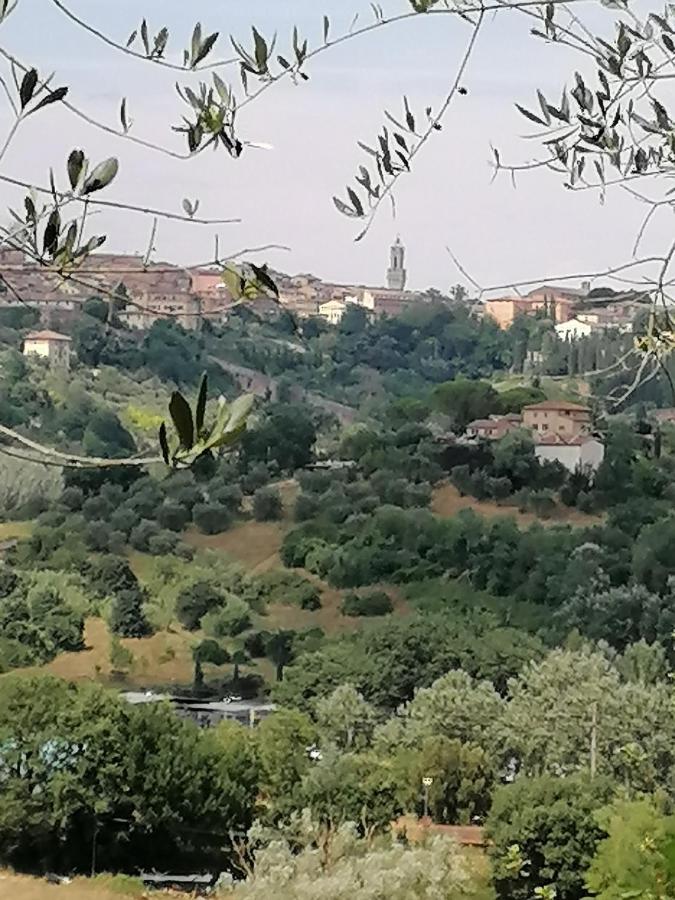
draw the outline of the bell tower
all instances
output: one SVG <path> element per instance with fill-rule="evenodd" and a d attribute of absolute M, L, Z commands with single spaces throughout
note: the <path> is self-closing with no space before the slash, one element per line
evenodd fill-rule
<path fill-rule="evenodd" d="M 407 277 L 407 272 L 405 268 L 405 248 L 401 241 L 400 236 L 398 236 L 390 251 L 390 265 L 387 271 L 387 285 L 389 289 L 403 291 L 405 288 Z"/>

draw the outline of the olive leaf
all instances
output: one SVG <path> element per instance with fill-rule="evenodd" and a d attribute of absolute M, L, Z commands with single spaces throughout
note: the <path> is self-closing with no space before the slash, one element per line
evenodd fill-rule
<path fill-rule="evenodd" d="M 86 179 L 82 188 L 82 194 L 86 195 L 102 189 L 109 185 L 118 173 L 119 165 L 117 158 L 112 157 L 97 165 Z"/>
<path fill-rule="evenodd" d="M 246 428 L 248 417 L 256 399 L 250 395 L 242 395 L 230 405 L 221 396 L 215 419 L 210 427 L 205 425 L 208 388 L 207 374 L 204 373 L 201 378 L 194 418 L 189 404 L 179 392 L 173 392 L 169 406 L 169 411 L 176 431 L 177 441 L 172 452 L 166 424 L 162 423 L 159 430 L 159 442 L 163 460 L 166 464 L 175 467 L 188 466 L 204 455 L 210 455 L 212 450 L 234 445 Z"/>
<path fill-rule="evenodd" d="M 82 150 L 76 149 L 69 154 L 67 164 L 67 168 L 69 180 L 72 189 L 75 190 L 80 180 L 85 164 L 85 157 Z"/>
<path fill-rule="evenodd" d="M 199 438 L 201 436 L 203 429 L 207 398 L 208 378 L 207 373 L 203 373 L 200 384 L 195 415 L 195 423 L 197 435 Z"/>
<path fill-rule="evenodd" d="M 49 93 L 31 110 L 26 114 L 32 114 L 45 107 L 46 106 L 64 99 L 68 93 L 69 89 L 68 87 L 60 87 Z"/>
<path fill-rule="evenodd" d="M 21 109 L 24 110 L 32 98 L 38 81 L 38 74 L 35 69 L 31 69 L 26 72 L 22 80 L 19 92 L 20 95 Z"/>
<path fill-rule="evenodd" d="M 187 450 L 192 449 L 194 442 L 194 424 L 191 410 L 189 405 L 181 393 L 175 390 L 172 394 L 169 406 L 169 410 L 174 426 L 179 437 L 181 447 Z"/>

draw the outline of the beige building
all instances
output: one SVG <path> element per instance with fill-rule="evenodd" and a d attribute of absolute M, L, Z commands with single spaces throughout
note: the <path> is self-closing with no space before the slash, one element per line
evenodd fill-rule
<path fill-rule="evenodd" d="M 587 407 L 565 401 L 551 401 L 525 406 L 522 411 L 523 423 L 525 427 L 532 429 L 536 436 L 552 434 L 567 437 L 577 437 L 590 434 L 591 418 L 590 411 Z"/>
<path fill-rule="evenodd" d="M 336 325 L 340 323 L 344 315 L 347 308 L 347 304 L 339 300 L 331 300 L 325 303 L 324 303 L 319 306 L 319 316 L 327 320 L 329 324 Z"/>
<path fill-rule="evenodd" d="M 68 369 L 70 365 L 71 341 L 70 337 L 53 331 L 43 330 L 28 333 L 24 341 L 23 352 L 26 356 L 30 355 L 37 356 L 48 360 L 51 366 L 55 368 Z"/>

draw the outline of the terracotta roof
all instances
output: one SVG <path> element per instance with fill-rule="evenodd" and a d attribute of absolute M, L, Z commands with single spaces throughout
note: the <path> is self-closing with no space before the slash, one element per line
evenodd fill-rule
<path fill-rule="evenodd" d="M 586 435 L 567 436 L 557 433 L 549 433 L 545 434 L 535 435 L 535 442 L 537 445 L 550 446 L 581 446 L 592 440 L 599 440 L 592 435 Z"/>
<path fill-rule="evenodd" d="M 27 334 L 24 340 L 27 341 L 58 341 L 71 342 L 71 338 L 69 336 L 58 333 L 54 331 L 46 330 L 34 331 Z"/>
<path fill-rule="evenodd" d="M 560 410 L 586 412 L 590 413 L 589 407 L 565 401 L 546 400 L 539 403 L 528 405 L 523 408 L 523 411 L 536 410 Z"/>
<path fill-rule="evenodd" d="M 467 428 L 474 428 L 495 427 L 496 423 L 495 420 L 487 419 L 478 419 L 468 423 Z"/>

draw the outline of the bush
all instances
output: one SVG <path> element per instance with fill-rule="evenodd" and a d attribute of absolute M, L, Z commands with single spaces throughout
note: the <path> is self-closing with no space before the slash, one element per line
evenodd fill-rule
<path fill-rule="evenodd" d="M 4 564 L 0 564 L 0 599 L 7 597 L 15 590 L 19 583 L 19 579 L 15 571 Z"/>
<path fill-rule="evenodd" d="M 79 487 L 71 486 L 73 487 L 68 487 L 61 493 L 60 501 L 66 508 L 72 511 L 78 511 L 82 508 L 84 500 L 84 493 Z"/>
<path fill-rule="evenodd" d="M 221 607 L 213 609 L 202 618 L 202 627 L 206 633 L 217 638 L 233 637 L 241 633 L 250 627 L 250 609 L 247 603 L 239 598 L 234 596 L 227 599 Z"/>
<path fill-rule="evenodd" d="M 270 487 L 257 489 L 253 497 L 253 514 L 256 521 L 277 521 L 283 516 L 283 504 L 278 489 Z"/>
<path fill-rule="evenodd" d="M 141 552 L 148 552 L 150 539 L 160 534 L 160 527 L 156 522 L 148 520 L 143 520 L 130 532 L 129 542 L 133 548 Z"/>
<path fill-rule="evenodd" d="M 246 636 L 244 640 L 244 648 L 252 659 L 263 658 L 266 656 L 266 651 L 267 643 L 270 637 L 270 633 L 266 631 L 253 631 Z"/>
<path fill-rule="evenodd" d="M 268 484 L 270 480 L 270 475 L 267 466 L 263 463 L 259 462 L 250 467 L 247 473 L 242 476 L 240 480 L 241 489 L 247 494 L 252 494 L 260 488 Z"/>
<path fill-rule="evenodd" d="M 238 514 L 241 510 L 241 506 L 243 498 L 243 493 L 238 484 L 226 484 L 218 483 L 209 487 L 209 497 L 212 503 L 216 503 L 226 507 L 234 515 Z"/>
<path fill-rule="evenodd" d="M 389 596 L 384 592 L 379 591 L 368 594 L 359 595 L 355 593 L 348 594 L 344 599 L 342 605 L 341 610 L 344 615 L 355 616 L 380 616 L 390 614 L 393 610 L 393 605 Z"/>
<path fill-rule="evenodd" d="M 275 604 L 297 605 L 306 610 L 315 610 L 321 608 L 320 592 L 312 582 L 296 573 L 282 570 L 269 572 L 260 578 L 258 582 L 262 598 L 267 602 Z"/>
<path fill-rule="evenodd" d="M 114 531 L 122 532 L 127 538 L 135 526 L 138 522 L 139 518 L 138 514 L 133 509 L 123 506 L 114 511 L 111 515 L 109 520 L 111 527 Z"/>
<path fill-rule="evenodd" d="M 89 521 L 94 521 L 107 520 L 110 516 L 112 512 L 110 504 L 101 496 L 94 496 L 87 499 L 82 506 L 82 512 L 85 518 Z"/>
<path fill-rule="evenodd" d="M 314 495 L 306 493 L 301 493 L 296 500 L 294 511 L 294 516 L 296 521 L 301 522 L 307 521 L 313 519 L 319 514 L 320 508 L 319 498 Z"/>
<path fill-rule="evenodd" d="M 536 515 L 544 518 L 548 518 L 554 513 L 556 506 L 555 498 L 549 490 L 536 491 L 531 493 L 529 499 L 529 506 Z"/>
<path fill-rule="evenodd" d="M 224 602 L 224 596 L 207 582 L 201 581 L 194 583 L 183 589 L 176 599 L 176 613 L 179 620 L 188 630 L 195 630 L 199 627 L 202 617 L 212 610 L 221 606 Z"/>
<path fill-rule="evenodd" d="M 84 536 L 87 547 L 92 550 L 98 552 L 103 552 L 108 551 L 112 532 L 110 526 L 104 521 L 91 521 Z"/>
<path fill-rule="evenodd" d="M 143 596 L 139 590 L 122 590 L 114 596 L 111 608 L 110 625 L 112 632 L 123 637 L 141 638 L 151 633 L 151 629 L 142 609 Z"/>
<path fill-rule="evenodd" d="M 178 543 L 178 538 L 176 534 L 171 531 L 163 531 L 158 534 L 150 538 L 148 542 L 148 549 L 149 553 L 155 556 L 161 556 L 173 553 Z"/>
<path fill-rule="evenodd" d="M 187 509 L 175 502 L 168 501 L 158 509 L 156 519 L 161 528 L 174 532 L 179 532 L 183 531 L 190 520 L 190 514 Z"/>
<path fill-rule="evenodd" d="M 232 514 L 226 506 L 218 504 L 198 504 L 193 511 L 193 519 L 195 524 L 200 531 L 205 534 L 217 534 L 226 531 L 230 526 L 232 522 Z"/>
<path fill-rule="evenodd" d="M 183 542 L 179 542 L 174 549 L 174 555 L 180 559 L 187 561 L 191 561 L 194 559 L 195 551 L 191 546 Z"/>
<path fill-rule="evenodd" d="M 111 531 L 109 536 L 108 547 L 108 552 L 115 555 L 123 555 L 126 546 L 127 536 L 126 534 L 120 531 Z"/>

